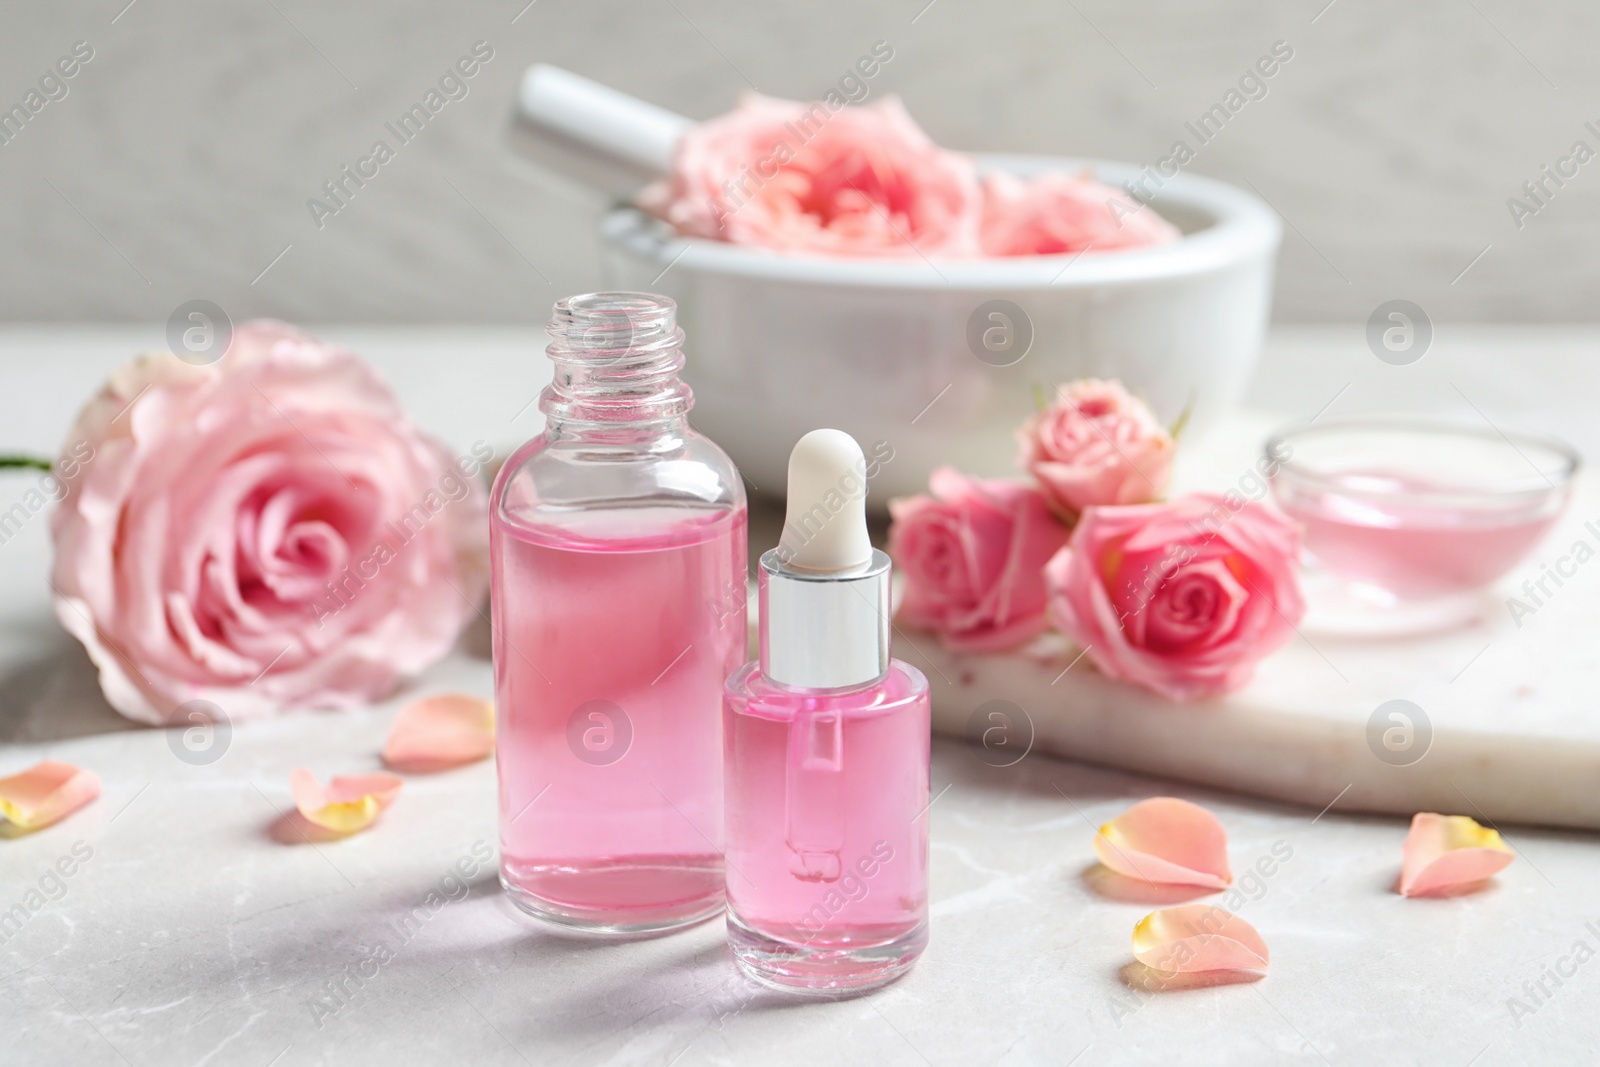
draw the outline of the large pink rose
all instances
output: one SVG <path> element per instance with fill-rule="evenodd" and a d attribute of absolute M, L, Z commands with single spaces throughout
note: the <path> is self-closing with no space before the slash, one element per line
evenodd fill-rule
<path fill-rule="evenodd" d="M 1102 252 L 1154 246 L 1178 240 L 1182 233 L 1150 207 L 1134 201 L 1122 191 L 1085 176 L 1052 171 L 1026 180 L 1003 172 L 985 178 L 981 246 L 988 256 L 1011 256 Z"/>
<path fill-rule="evenodd" d="M 670 179 L 647 189 L 640 202 L 684 234 L 781 251 L 856 257 L 970 256 L 977 254 L 981 193 L 971 158 L 935 146 L 894 96 L 866 106 L 831 109 L 829 103 L 804 104 L 747 93 L 734 111 L 691 128 L 680 141 Z"/>
<path fill-rule="evenodd" d="M 95 661 L 108 702 L 129 718 L 160 725 L 189 700 L 208 700 L 234 721 L 292 708 L 350 706 L 378 698 L 449 651 L 464 622 L 475 614 L 486 583 L 486 495 L 475 476 L 488 448 L 458 460 L 408 422 L 387 385 L 353 354 L 320 343 L 284 324 L 261 322 L 240 326 L 222 360 L 194 367 L 166 353 L 125 364 L 84 408 L 66 441 L 79 470 L 53 519 L 55 613 Z"/>
<path fill-rule="evenodd" d="M 908 625 L 938 633 L 947 647 L 965 651 L 999 650 L 1017 646 L 1047 629 L 1046 596 L 1042 568 L 1066 542 L 1070 531 L 1055 517 L 1038 489 L 1022 483 L 972 479 L 950 468 L 940 468 L 930 476 L 931 495 L 892 500 L 889 549 L 905 581 L 896 616 Z"/>
<path fill-rule="evenodd" d="M 1017 463 L 1036 477 L 1053 503 L 1064 512 L 1077 513 L 1093 505 L 1137 504 L 1159 499 L 1168 485 L 1175 443 L 1144 403 L 1128 393 L 1120 382 L 1084 379 L 1060 387 L 1048 410 L 1027 420 L 1017 433 L 1021 448 Z"/>
<path fill-rule="evenodd" d="M 1193 494 L 1168 503 L 1087 509 L 1081 517 L 1070 542 L 1046 567 L 1051 619 L 1107 676 L 1139 684 L 1173 700 L 1186 701 L 1230 691 L 1248 682 L 1258 661 L 1288 641 L 1305 609 L 1296 576 L 1298 535 L 1290 521 L 1267 505 L 1241 500 L 1236 511 L 1219 495 Z"/>

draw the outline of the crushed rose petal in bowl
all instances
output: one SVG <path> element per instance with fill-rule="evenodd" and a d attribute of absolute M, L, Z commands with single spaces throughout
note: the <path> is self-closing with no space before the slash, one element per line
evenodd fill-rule
<path fill-rule="evenodd" d="M 703 122 L 671 125 L 665 176 L 601 222 L 602 261 L 612 287 L 665 292 L 679 303 L 681 323 L 695 342 L 683 375 L 696 393 L 696 426 L 720 442 L 755 485 L 783 484 L 788 444 L 819 424 L 842 429 L 867 445 L 892 441 L 895 459 L 880 470 L 869 505 L 921 492 L 934 468 L 954 464 L 987 479 L 1005 475 L 1012 457 L 1006 434 L 1031 411 L 1030 384 L 1093 376 L 1121 379 L 1166 424 L 1188 409 L 1197 430 L 1225 419 L 1241 400 L 1264 337 L 1281 222 L 1258 196 L 1184 170 L 1152 180 L 1149 166 L 1064 156 L 972 154 L 940 147 L 891 95 L 852 105 L 842 97 L 807 104 L 749 95 L 732 111 Z"/>

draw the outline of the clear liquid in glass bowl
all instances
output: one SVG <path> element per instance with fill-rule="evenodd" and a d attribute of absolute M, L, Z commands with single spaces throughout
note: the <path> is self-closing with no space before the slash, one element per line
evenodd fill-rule
<path fill-rule="evenodd" d="M 1302 526 L 1307 564 L 1308 627 L 1325 631 L 1394 633 L 1443 628 L 1471 621 L 1482 610 L 1482 591 L 1509 572 L 1539 544 L 1563 512 L 1579 460 L 1574 450 L 1557 439 L 1502 433 L 1493 428 L 1413 418 L 1376 416 L 1328 422 L 1278 433 L 1268 442 L 1268 455 L 1278 466 L 1271 485 L 1279 506 Z"/>

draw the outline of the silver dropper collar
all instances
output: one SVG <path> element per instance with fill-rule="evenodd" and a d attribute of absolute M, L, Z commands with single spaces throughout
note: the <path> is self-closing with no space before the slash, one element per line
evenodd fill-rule
<path fill-rule="evenodd" d="M 780 685 L 800 689 L 840 689 L 866 685 L 885 678 L 890 666 L 890 559 L 882 550 L 873 549 L 869 561 L 856 567 L 831 571 L 810 571 L 785 565 L 780 548 L 763 553 L 758 570 L 759 654 L 761 675 Z"/>

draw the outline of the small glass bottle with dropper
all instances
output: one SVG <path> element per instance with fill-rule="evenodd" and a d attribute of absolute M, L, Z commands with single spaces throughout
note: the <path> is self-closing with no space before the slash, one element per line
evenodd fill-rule
<path fill-rule="evenodd" d="M 730 946 L 742 970 L 761 983 L 805 992 L 844 994 L 881 986 L 905 973 L 927 945 L 930 706 L 927 680 L 917 669 L 889 657 L 890 560 L 867 540 L 865 459 L 857 442 L 839 430 L 807 433 L 790 454 L 787 519 L 779 547 L 762 555 L 759 568 L 760 656 L 731 675 L 724 689 L 726 856 Z"/>

